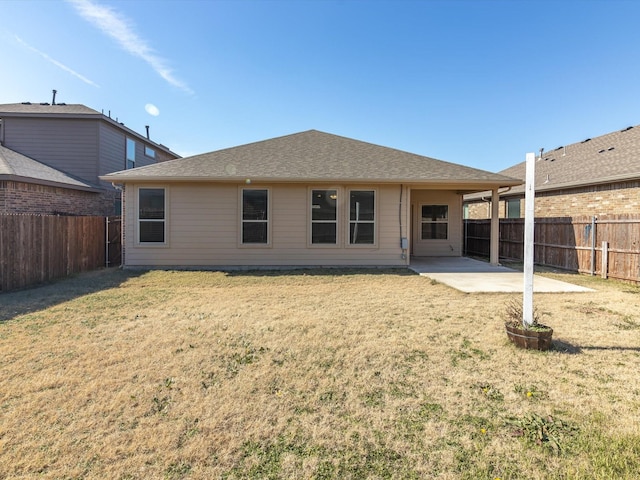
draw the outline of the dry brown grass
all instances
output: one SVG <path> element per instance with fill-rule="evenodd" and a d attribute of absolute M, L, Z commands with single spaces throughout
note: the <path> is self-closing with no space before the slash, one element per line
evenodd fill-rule
<path fill-rule="evenodd" d="M 594 294 L 537 294 L 535 300 L 545 322 L 554 328 L 554 349 L 548 353 L 519 351 L 507 342 L 503 324 L 503 307 L 513 294 L 465 294 L 403 271 L 316 271 L 281 273 L 161 272 L 123 272 L 115 270 L 88 274 L 33 290 L 0 295 L 0 478 L 451 478 L 636 478 L 640 476 L 640 324 L 639 287 L 580 276 L 552 275 L 598 289 Z M 536 445 L 535 434 L 551 432 Z"/>

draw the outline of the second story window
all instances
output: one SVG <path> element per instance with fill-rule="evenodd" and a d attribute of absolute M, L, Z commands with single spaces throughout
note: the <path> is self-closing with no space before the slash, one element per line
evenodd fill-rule
<path fill-rule="evenodd" d="M 135 168 L 136 154 L 136 145 L 134 140 L 130 138 L 126 138 L 126 169 L 130 169 Z"/>
<path fill-rule="evenodd" d="M 155 150 L 147 146 L 145 146 L 144 151 L 145 156 L 155 159 Z"/>

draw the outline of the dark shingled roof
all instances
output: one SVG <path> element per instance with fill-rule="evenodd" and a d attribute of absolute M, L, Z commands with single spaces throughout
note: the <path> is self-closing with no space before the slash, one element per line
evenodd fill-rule
<path fill-rule="evenodd" d="M 541 192 L 592 185 L 636 180 L 640 179 L 640 125 L 589 139 L 543 152 L 542 158 L 537 158 L 535 166 L 535 190 Z M 526 162 L 522 162 L 498 173 L 517 178 L 525 178 Z M 525 186 L 521 185 L 512 188 L 506 195 L 524 195 Z M 465 197 L 465 200 L 477 200 L 484 194 L 473 194 Z"/>
<path fill-rule="evenodd" d="M 0 180 L 9 180 L 48 185 L 60 187 L 92 191 L 98 191 L 100 187 L 81 180 L 59 170 L 55 169 L 26 156 L 0 145 Z"/>
<path fill-rule="evenodd" d="M 478 184 L 506 186 L 520 184 L 518 180 L 504 176 L 390 148 L 351 139 L 314 130 L 299 133 L 153 165 L 117 172 L 101 177 L 105 180 L 117 182 L 162 180 L 203 181 L 243 181 L 249 178 L 253 181 L 286 182 L 321 182 L 331 181 L 352 182 L 462 184 L 473 186 Z"/>

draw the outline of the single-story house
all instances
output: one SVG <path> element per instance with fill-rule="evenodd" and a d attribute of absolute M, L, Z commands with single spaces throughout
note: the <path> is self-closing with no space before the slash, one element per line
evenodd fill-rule
<path fill-rule="evenodd" d="M 559 217 L 612 215 L 637 213 L 640 208 L 640 126 L 631 127 L 593 138 L 543 151 L 536 161 L 535 188 L 536 192 L 535 217 Z M 502 190 L 499 195 L 499 216 L 503 218 L 520 218 L 524 216 L 524 185 Z M 491 218 L 491 191 L 466 195 L 464 200 L 465 218 L 478 219 Z M 498 173 L 510 177 L 525 178 L 526 162 L 521 162 Z"/>
<path fill-rule="evenodd" d="M 125 267 L 228 267 L 315 266 L 408 266 L 411 256 L 461 256 L 463 241 L 462 195 L 489 189 L 497 195 L 499 188 L 518 186 L 521 180 L 314 130 L 100 176 L 123 190 Z M 498 222 L 496 217 L 494 233 L 492 262 L 497 263 Z"/>

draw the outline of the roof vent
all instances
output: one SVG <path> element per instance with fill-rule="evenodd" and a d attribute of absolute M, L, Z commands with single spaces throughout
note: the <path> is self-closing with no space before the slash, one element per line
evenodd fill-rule
<path fill-rule="evenodd" d="M 602 149 L 597 152 L 600 154 L 605 152 L 605 149 Z"/>
<path fill-rule="evenodd" d="M 555 149 L 556 151 L 565 148 L 562 146 L 560 146 Z"/>
<path fill-rule="evenodd" d="M 60 103 L 55 104 L 61 106 L 66 106 L 66 103 L 62 102 Z"/>
<path fill-rule="evenodd" d="M 611 151 L 615 149 L 615 147 L 610 147 L 606 150 Z"/>
<path fill-rule="evenodd" d="M 46 102 L 41 102 L 40 105 L 44 106 L 48 106 L 50 104 Z"/>
<path fill-rule="evenodd" d="M 592 138 L 588 138 L 584 140 L 580 143 L 586 143 L 592 140 L 590 139 Z"/>
<path fill-rule="evenodd" d="M 31 105 L 31 102 L 22 102 L 23 105 Z"/>
<path fill-rule="evenodd" d="M 633 126 L 630 126 L 622 130 L 621 131 L 621 132 L 625 132 L 630 130 L 634 128 Z"/>

